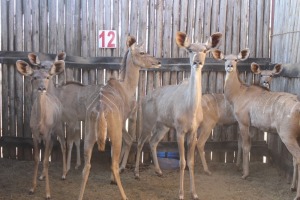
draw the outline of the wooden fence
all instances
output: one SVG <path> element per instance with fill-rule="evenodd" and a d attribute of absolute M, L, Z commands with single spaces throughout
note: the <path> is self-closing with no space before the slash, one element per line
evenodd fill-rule
<path fill-rule="evenodd" d="M 24 52 L 41 52 L 53 55 L 62 50 L 67 53 L 67 79 L 80 81 L 85 84 L 93 84 L 104 83 L 109 76 L 117 75 L 120 58 L 126 50 L 125 41 L 128 34 L 135 36 L 139 43 L 143 42 L 149 53 L 163 60 L 165 68 L 158 70 L 142 71 L 137 95 L 139 99 L 149 91 L 161 85 L 174 84 L 180 83 L 183 79 L 189 76 L 189 69 L 178 68 L 179 63 L 187 65 L 186 54 L 174 45 L 174 36 L 177 31 L 187 32 L 193 41 L 205 41 L 211 33 L 218 31 L 224 33 L 221 48 L 226 54 L 235 53 L 246 47 L 250 48 L 252 59 L 262 58 L 261 63 L 265 66 L 271 55 L 272 62 L 282 62 L 286 60 L 276 60 L 282 53 L 287 52 L 279 48 L 280 42 L 288 40 L 292 45 L 290 50 L 295 54 L 297 47 L 297 34 L 293 35 L 293 40 L 282 38 L 289 34 L 282 34 L 280 23 L 288 27 L 296 27 L 289 32 L 299 31 L 299 19 L 295 20 L 295 26 L 284 24 L 286 17 L 279 23 L 281 10 L 292 8 L 295 15 L 299 4 L 297 0 L 290 0 L 288 4 L 280 0 L 177 0 L 122 0 L 118 1 L 106 0 L 17 0 L 1 0 L 1 51 L 6 52 L 1 57 L 2 96 L 1 136 L 10 136 L 14 138 L 31 138 L 29 120 L 32 101 L 32 89 L 27 78 L 23 79 L 15 70 L 15 59 L 26 59 Z M 207 66 L 218 66 L 214 68 L 205 68 L 203 75 L 203 93 L 223 92 L 224 74 L 223 67 L 215 64 L 217 63 L 208 57 Z M 298 94 L 299 88 L 298 71 L 294 66 L 293 70 L 286 70 L 286 77 L 277 77 L 272 83 L 271 90 L 292 92 Z M 98 49 L 98 30 L 106 30 L 112 29 L 117 31 L 117 49 Z M 237 132 L 236 126 L 226 127 L 216 127 L 211 141 L 229 141 L 236 140 Z M 291 159 L 277 136 L 268 135 L 269 148 L 275 156 L 286 159 L 289 167 Z M 3 149 L 3 156 L 22 159 L 31 159 L 31 148 L 29 144 L 29 147 Z M 234 159 L 234 151 L 223 153 L 213 152 L 212 160 L 224 162 L 225 156 L 228 163 Z M 252 83 L 256 78 L 250 73 L 248 68 L 240 69 L 241 77 L 248 83 Z M 163 141 L 173 141 L 175 134 L 171 132 Z M 261 134 L 256 134 L 253 140 L 258 141 L 264 140 Z M 269 34 L 272 34 L 272 51 L 270 52 Z M 261 160 L 263 156 L 252 156 L 251 160 Z M 140 134 L 132 129 L 132 134 Z M 291 64 L 295 60 L 288 60 Z M 87 63 L 92 60 L 94 64 Z M 8 53 L 13 52 L 13 56 Z"/>

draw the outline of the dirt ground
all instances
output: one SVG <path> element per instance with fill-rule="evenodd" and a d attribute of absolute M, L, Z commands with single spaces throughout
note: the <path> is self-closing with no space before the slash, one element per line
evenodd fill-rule
<path fill-rule="evenodd" d="M 209 166 L 214 175 L 210 176 L 205 175 L 201 166 L 197 163 L 195 166 L 195 179 L 196 189 L 200 200 L 280 200 L 292 200 L 295 196 L 295 192 L 290 192 L 288 184 L 285 177 L 273 166 L 269 164 L 255 163 L 251 163 L 250 167 L 251 175 L 247 180 L 241 180 L 241 172 L 237 171 L 234 164 L 209 163 Z M 151 165 L 149 166 L 143 166 L 140 173 L 141 180 L 134 179 L 133 173 L 133 169 L 128 169 L 120 176 L 127 196 L 131 200 L 170 200 L 178 198 L 179 178 L 179 170 L 163 170 L 165 176 L 161 177 L 156 176 Z M 29 196 L 28 191 L 31 185 L 31 181 L 33 172 L 33 161 L 20 161 L 4 159 L 0 159 L 0 200 L 39 200 L 45 198 L 44 181 L 38 181 L 38 186 L 35 194 Z M 110 184 L 110 169 L 108 164 L 100 164 L 93 161 L 90 175 L 84 196 L 84 200 L 112 200 L 121 199 L 117 186 Z M 59 200 L 73 200 L 78 198 L 81 180 L 82 166 L 79 170 L 71 169 L 65 181 L 60 180 L 62 170 L 62 166 L 60 162 L 52 162 L 49 170 L 51 193 L 52 199 Z M 185 175 L 185 199 L 190 199 L 189 188 L 189 177 L 187 169 Z M 39 171 L 41 171 L 41 164 Z"/>

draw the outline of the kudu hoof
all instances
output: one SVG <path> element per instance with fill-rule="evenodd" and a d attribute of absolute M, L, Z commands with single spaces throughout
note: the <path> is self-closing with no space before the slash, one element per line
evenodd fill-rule
<path fill-rule="evenodd" d="M 135 179 L 137 180 L 141 180 L 140 179 L 139 175 L 135 175 Z"/>
<path fill-rule="evenodd" d="M 199 199 L 197 194 L 193 195 L 192 194 L 192 199 L 194 200 L 198 200 Z"/>
<path fill-rule="evenodd" d="M 111 180 L 110 183 L 112 185 L 117 185 L 116 181 Z"/>
<path fill-rule="evenodd" d="M 45 180 L 44 179 L 44 176 L 40 176 L 38 179 L 41 181 Z"/>
<path fill-rule="evenodd" d="M 120 174 L 124 172 L 126 170 L 124 168 L 120 168 L 119 171 Z"/>
<path fill-rule="evenodd" d="M 247 180 L 245 179 L 249 176 L 247 175 L 243 175 L 242 178 L 243 180 Z"/>
<path fill-rule="evenodd" d="M 212 174 L 208 169 L 206 172 L 205 170 L 205 174 L 209 176 L 213 175 Z"/>
<path fill-rule="evenodd" d="M 295 187 L 291 187 L 290 190 L 291 192 L 295 192 L 297 189 Z"/>
<path fill-rule="evenodd" d="M 64 174 L 61 178 L 61 180 L 66 180 L 66 176 Z"/>
<path fill-rule="evenodd" d="M 155 172 L 158 177 L 163 177 L 163 173 L 161 172 L 156 172 L 158 171 Z"/>
<path fill-rule="evenodd" d="M 32 189 L 30 189 L 28 193 L 29 195 L 33 195 L 34 194 L 34 190 Z"/>
<path fill-rule="evenodd" d="M 49 200 L 52 198 L 49 196 L 44 199 Z"/>

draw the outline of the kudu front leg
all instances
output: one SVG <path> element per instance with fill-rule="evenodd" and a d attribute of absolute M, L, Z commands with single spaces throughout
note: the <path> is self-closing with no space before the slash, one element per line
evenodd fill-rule
<path fill-rule="evenodd" d="M 249 155 L 251 147 L 251 140 L 249 134 L 249 127 L 240 127 L 241 134 L 242 140 L 243 158 L 243 174 L 242 179 L 246 179 L 249 175 Z"/>
<path fill-rule="evenodd" d="M 33 194 L 35 192 L 37 184 L 37 177 L 38 171 L 39 157 L 39 153 L 38 140 L 34 138 L 33 139 L 34 155 L 34 170 L 33 175 L 32 186 L 29 191 L 29 194 Z"/>
<path fill-rule="evenodd" d="M 186 165 L 185 154 L 184 143 L 184 139 L 185 135 L 181 133 L 177 132 L 177 139 L 178 147 L 180 158 L 179 165 L 180 163 L 180 177 L 179 194 L 179 199 L 182 200 L 184 199 L 184 173 Z"/>
<path fill-rule="evenodd" d="M 295 191 L 297 190 L 297 186 L 298 184 L 297 185 L 298 179 L 298 167 L 297 162 L 294 156 L 293 158 L 293 176 L 292 180 L 291 187 L 290 186 L 291 191 Z"/>

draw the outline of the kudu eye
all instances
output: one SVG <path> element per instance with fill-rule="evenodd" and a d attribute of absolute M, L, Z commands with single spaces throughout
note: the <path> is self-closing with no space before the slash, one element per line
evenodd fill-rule
<path fill-rule="evenodd" d="M 146 53 L 144 52 L 140 52 L 140 55 L 144 55 Z"/>

